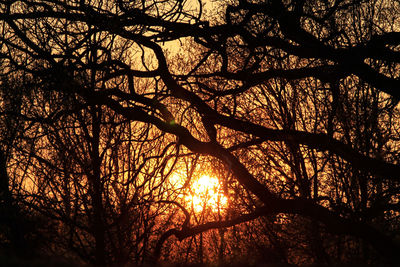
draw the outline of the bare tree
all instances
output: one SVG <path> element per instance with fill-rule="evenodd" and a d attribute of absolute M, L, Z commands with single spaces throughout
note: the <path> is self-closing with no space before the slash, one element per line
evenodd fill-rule
<path fill-rule="evenodd" d="M 68 93 L 78 98 L 84 107 L 95 107 L 93 115 L 109 110 L 131 123 L 138 123 L 157 128 L 155 135 L 165 135 L 192 153 L 205 155 L 226 166 L 226 176 L 231 177 L 241 199 L 239 206 L 247 203 L 247 210 L 238 208 L 238 215 L 194 224 L 184 206 L 180 207 L 186 219 L 180 227 L 171 229 L 160 237 L 156 255 L 170 235 L 182 240 L 216 228 L 226 228 L 264 216 L 283 214 L 291 218 L 308 218 L 317 227 L 324 227 L 324 232 L 353 240 L 361 239 L 382 256 L 377 262 L 398 262 L 399 244 L 391 234 L 397 231 L 399 182 L 398 147 L 398 91 L 399 41 L 398 24 L 399 4 L 394 1 L 242 1 L 225 3 L 219 7 L 223 12 L 212 17 L 203 16 L 201 0 L 193 6 L 184 1 L 137 1 L 130 3 L 119 1 L 35 1 L 1 2 L 1 6 L 3 75 L 23 72 L 34 77 L 44 92 Z M 102 221 L 100 189 L 92 183 L 93 205 L 98 235 L 98 258 L 103 248 L 105 225 Z M 192 52 L 185 55 L 183 68 L 176 67 L 166 53 L 166 44 L 189 43 Z M 316 248 L 322 243 L 319 231 L 309 241 Z M 93 164 L 101 164 L 96 158 L 100 150 L 91 150 Z M 325 251 L 314 251 L 321 263 Z M 124 84 L 115 84 L 120 78 Z"/>

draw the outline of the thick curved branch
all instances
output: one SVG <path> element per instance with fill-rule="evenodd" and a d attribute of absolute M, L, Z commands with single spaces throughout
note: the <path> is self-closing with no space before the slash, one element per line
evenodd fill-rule
<path fill-rule="evenodd" d="M 164 233 L 157 245 L 158 250 L 156 250 L 154 255 L 157 261 L 160 255 L 163 244 L 169 237 L 176 236 L 181 241 L 186 238 L 214 229 L 225 228 L 230 227 L 245 222 L 250 221 L 262 216 L 280 213 L 299 214 L 297 215 L 305 216 L 323 223 L 329 232 L 336 234 L 349 234 L 366 240 L 382 254 L 394 259 L 397 257 L 397 251 L 400 247 L 390 238 L 384 235 L 372 227 L 362 223 L 348 219 L 343 218 L 331 211 L 307 200 L 297 199 L 289 200 L 279 199 L 272 205 L 257 208 L 254 212 L 242 215 L 230 220 L 209 222 L 189 228 L 175 229 L 171 229 Z"/>
<path fill-rule="evenodd" d="M 155 260 L 158 261 L 161 254 L 162 247 L 165 242 L 168 238 L 172 236 L 176 236 L 180 242 L 184 239 L 213 229 L 217 229 L 230 227 L 245 222 L 253 220 L 265 214 L 267 214 L 267 210 L 263 207 L 257 209 L 251 213 L 242 215 L 237 217 L 233 219 L 222 221 L 216 221 L 210 222 L 192 227 L 182 227 L 181 230 L 177 229 L 171 229 L 165 232 L 161 237 L 157 243 L 154 253 Z"/>
<path fill-rule="evenodd" d="M 160 46 L 155 43 L 144 38 L 141 38 L 140 43 L 153 50 L 157 58 L 159 65 L 159 72 L 161 77 L 166 85 L 175 97 L 188 101 L 196 107 L 199 112 L 214 124 L 219 124 L 226 127 L 253 135 L 267 141 L 291 141 L 310 146 L 310 147 L 324 151 L 328 150 L 343 158 L 354 165 L 355 167 L 389 179 L 400 179 L 400 166 L 392 164 L 376 159 L 371 158 L 356 151 L 349 146 L 324 134 L 316 134 L 298 131 L 277 130 L 268 128 L 255 124 L 219 114 L 209 106 L 196 94 L 185 89 L 176 82 L 169 71 L 164 54 Z"/>

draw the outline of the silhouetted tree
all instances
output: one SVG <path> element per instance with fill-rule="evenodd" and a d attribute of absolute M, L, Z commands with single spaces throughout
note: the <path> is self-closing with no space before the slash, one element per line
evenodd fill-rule
<path fill-rule="evenodd" d="M 42 121 L 58 118 L 67 111 L 49 113 L 46 108 L 55 92 L 74 97 L 90 115 L 87 139 L 91 141 L 90 149 L 79 151 L 78 157 L 89 154 L 92 170 L 87 173 L 93 220 L 97 263 L 107 262 L 104 258 L 106 224 L 103 199 L 104 183 L 110 176 L 102 176 L 99 115 L 111 112 L 129 124 L 137 124 L 155 131 L 142 141 L 144 145 L 154 136 L 165 136 L 167 143 L 177 142 L 180 154 L 176 156 L 176 160 L 193 155 L 202 155 L 224 166 L 226 194 L 232 194 L 228 214 L 209 221 L 199 220 L 177 201 L 168 199 L 169 194 L 160 195 L 174 210 L 180 212 L 182 220 L 170 224 L 172 228 L 159 235 L 153 245 L 157 259 L 168 237 L 201 239 L 207 230 L 229 228 L 248 221 L 250 230 L 239 227 L 240 231 L 255 233 L 263 228 L 255 226 L 264 218 L 268 227 L 274 227 L 278 234 L 263 245 L 264 250 L 281 262 L 303 263 L 298 256 L 305 243 L 305 251 L 316 264 L 329 264 L 335 261 L 347 261 L 345 249 L 352 249 L 360 260 L 372 264 L 399 262 L 398 223 L 399 178 L 398 151 L 399 50 L 399 3 L 390 0 L 342 1 L 225 1 L 204 15 L 202 1 L 191 3 L 184 1 L 22 1 L 1 1 L 1 41 L 2 76 L 22 74 L 34 78 L 34 83 L 43 95 Z M 281 244 L 296 244 L 288 241 L 284 232 L 295 234 L 297 252 L 287 255 Z M 171 52 L 181 56 L 171 56 L 166 50 L 179 44 L 189 46 L 186 50 Z M 279 216 L 283 216 L 284 222 L 277 223 Z M 333 242 L 327 242 L 326 237 L 333 237 Z M 160 148 L 154 152 L 164 156 Z M 33 101 L 31 114 L 37 104 Z"/>

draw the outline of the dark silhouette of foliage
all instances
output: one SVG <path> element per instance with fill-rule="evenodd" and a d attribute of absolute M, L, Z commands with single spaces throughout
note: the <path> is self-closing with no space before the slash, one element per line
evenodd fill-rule
<path fill-rule="evenodd" d="M 0 1 L 0 43 L 2 111 L 1 125 L 0 186 L 1 207 L 7 215 L 0 222 L 8 228 L 1 233 L 22 252 L 14 232 L 29 229 L 13 222 L 23 210 L 32 211 L 51 225 L 42 243 L 51 244 L 40 250 L 41 255 L 55 255 L 59 249 L 69 259 L 101 266 L 117 264 L 153 264 L 175 258 L 178 263 L 217 263 L 222 266 L 238 261 L 250 264 L 334 266 L 338 264 L 392 265 L 399 264 L 399 132 L 399 89 L 400 3 L 391 0 L 289 1 L 276 0 L 254 1 L 84 1 L 8 1 Z M 206 200 L 200 212 L 184 197 L 193 194 L 195 177 L 208 173 L 218 177 L 227 203 L 213 210 Z M 182 183 L 171 183 L 175 174 L 180 173 Z"/>

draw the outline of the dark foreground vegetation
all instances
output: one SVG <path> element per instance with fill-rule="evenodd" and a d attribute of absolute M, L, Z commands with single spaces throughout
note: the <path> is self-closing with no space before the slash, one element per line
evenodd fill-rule
<path fill-rule="evenodd" d="M 0 265 L 7 266 L 400 266 L 400 2 L 393 0 L 225 0 L 221 1 L 173 0 L 0 0 Z M 210 182 L 212 177 L 219 180 L 215 185 Z"/>

